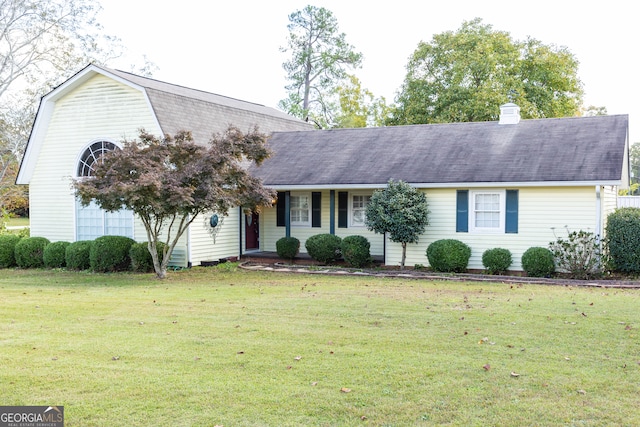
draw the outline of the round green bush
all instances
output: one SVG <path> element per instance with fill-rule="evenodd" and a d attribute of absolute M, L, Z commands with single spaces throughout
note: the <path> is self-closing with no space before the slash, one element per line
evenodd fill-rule
<path fill-rule="evenodd" d="M 0 237 L 0 268 L 8 268 L 16 266 L 15 253 L 15 248 L 16 244 L 20 241 L 20 237 L 14 234 L 2 234 Z"/>
<path fill-rule="evenodd" d="M 17 266 L 21 268 L 40 268 L 44 267 L 44 263 L 43 256 L 45 247 L 51 242 L 43 237 L 29 237 L 22 239 L 16 243 L 14 253 Z"/>
<path fill-rule="evenodd" d="M 487 270 L 489 274 L 500 274 L 506 272 L 512 263 L 512 256 L 511 252 L 507 249 L 501 248 L 493 248 L 485 251 L 482 256 L 482 261 L 483 265 Z"/>
<path fill-rule="evenodd" d="M 331 234 L 319 234 L 310 237 L 306 240 L 305 245 L 307 252 L 311 258 L 323 264 L 330 264 L 341 258 L 341 237 Z"/>
<path fill-rule="evenodd" d="M 370 243 L 365 237 L 357 235 L 351 235 L 353 236 L 348 236 L 342 239 L 341 248 L 341 252 L 344 259 L 350 266 L 358 268 L 369 265 L 372 261 L 370 253 Z"/>
<path fill-rule="evenodd" d="M 44 248 L 43 259 L 45 267 L 52 268 L 62 268 L 66 266 L 66 247 L 70 245 L 70 243 L 65 241 L 58 241 L 51 243 Z"/>
<path fill-rule="evenodd" d="M 426 251 L 427 258 L 432 269 L 439 272 L 466 272 L 471 253 L 471 248 L 461 241 L 453 239 L 443 239 L 434 242 L 429 245 Z"/>
<path fill-rule="evenodd" d="M 129 256 L 129 251 L 132 245 L 136 243 L 133 239 L 123 236 L 102 236 L 93 240 L 90 249 L 90 259 L 91 269 L 97 272 L 105 272 L 126 271 L 131 269 L 131 259 Z"/>
<path fill-rule="evenodd" d="M 283 237 L 278 239 L 276 243 L 276 251 L 279 257 L 285 259 L 292 261 L 299 253 L 300 243 L 299 239 L 292 237 Z"/>
<path fill-rule="evenodd" d="M 605 230 L 605 239 L 608 256 L 609 268 L 614 271 L 637 274 L 640 273 L 640 208 L 625 207 L 619 209 L 608 215 Z"/>
<path fill-rule="evenodd" d="M 534 277 L 548 277 L 554 273 L 555 269 L 554 258 L 552 253 L 549 249 L 542 247 L 531 247 L 524 252 L 521 258 L 522 269 L 526 272 L 527 276 Z"/>
<path fill-rule="evenodd" d="M 76 270 L 87 270 L 91 267 L 90 260 L 90 250 L 92 241 L 88 240 L 83 240 L 70 243 L 65 250 L 65 260 L 67 269 Z"/>
<path fill-rule="evenodd" d="M 153 260 L 149 251 L 148 242 L 144 242 L 140 243 L 133 243 L 129 251 L 129 256 L 131 260 L 131 267 L 134 272 L 138 272 L 145 273 L 154 271 Z M 162 262 L 163 252 L 165 245 L 163 242 L 157 242 L 156 248 L 159 260 Z"/>

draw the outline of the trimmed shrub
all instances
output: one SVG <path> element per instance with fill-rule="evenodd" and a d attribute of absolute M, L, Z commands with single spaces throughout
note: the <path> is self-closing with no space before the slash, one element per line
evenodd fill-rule
<path fill-rule="evenodd" d="M 453 239 L 443 239 L 434 242 L 429 245 L 426 251 L 427 258 L 432 269 L 439 272 L 466 272 L 471 253 L 471 248 L 461 241 Z"/>
<path fill-rule="evenodd" d="M 279 257 L 285 259 L 292 261 L 298 255 L 300 246 L 300 240 L 294 237 L 283 237 L 276 241 L 276 251 Z"/>
<path fill-rule="evenodd" d="M 607 217 L 607 223 L 605 229 L 605 233 L 606 237 L 605 241 L 607 250 L 609 268 L 614 271 L 636 274 L 640 273 L 640 208 L 625 207 L 616 210 Z"/>
<path fill-rule="evenodd" d="M 43 259 L 45 267 L 52 268 L 62 268 L 66 266 L 66 247 L 70 245 L 70 243 L 65 241 L 57 241 L 49 244 L 44 248 Z"/>
<path fill-rule="evenodd" d="M 90 260 L 90 250 L 92 242 L 93 241 L 87 240 L 71 242 L 65 249 L 65 260 L 67 269 L 78 270 L 87 270 L 91 267 Z"/>
<path fill-rule="evenodd" d="M 154 270 L 153 260 L 149 251 L 148 242 L 144 242 L 142 243 L 135 243 L 131 245 L 129 252 L 129 256 L 131 260 L 131 269 L 135 272 L 139 272 L 144 273 L 153 272 Z M 166 245 L 162 242 L 157 242 L 156 248 L 160 262 L 162 261 L 163 251 Z"/>
<path fill-rule="evenodd" d="M 524 252 L 521 258 L 522 269 L 526 272 L 527 276 L 534 277 L 549 277 L 555 270 L 554 258 L 552 253 L 549 249 L 542 247 L 531 247 Z"/>
<path fill-rule="evenodd" d="M 508 249 L 502 248 L 493 248 L 485 251 L 482 256 L 482 263 L 489 274 L 500 274 L 506 272 L 512 263 L 512 254 Z"/>
<path fill-rule="evenodd" d="M 15 253 L 15 245 L 19 242 L 21 238 L 17 235 L 13 234 L 0 234 L 0 268 L 8 268 L 16 266 Z"/>
<path fill-rule="evenodd" d="M 354 235 L 343 238 L 341 244 L 341 252 L 344 259 L 350 266 L 358 268 L 369 265 L 372 261 L 370 253 L 370 243 L 365 237 L 357 235 Z"/>
<path fill-rule="evenodd" d="M 305 245 L 307 252 L 312 259 L 324 264 L 330 264 L 341 258 L 341 252 L 340 248 L 342 239 L 338 236 L 331 234 L 319 234 L 310 237 L 306 240 Z"/>
<path fill-rule="evenodd" d="M 97 272 L 105 272 L 126 271 L 131 269 L 131 259 L 129 256 L 129 251 L 132 245 L 136 243 L 133 239 L 123 236 L 102 236 L 95 239 L 92 243 L 90 249 L 90 259 L 91 269 Z"/>
<path fill-rule="evenodd" d="M 43 237 L 30 237 L 28 238 L 24 238 L 16 243 L 14 253 L 17 266 L 21 268 L 40 268 L 44 267 L 44 263 L 43 256 L 45 247 L 51 242 Z"/>

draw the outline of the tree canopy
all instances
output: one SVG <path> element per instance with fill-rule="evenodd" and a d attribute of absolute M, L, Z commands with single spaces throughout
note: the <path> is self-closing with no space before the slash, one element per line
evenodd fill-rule
<path fill-rule="evenodd" d="M 369 230 L 382 234 L 387 233 L 391 241 L 402 244 L 401 268 L 404 268 L 406 257 L 406 247 L 408 243 L 417 243 L 420 235 L 424 232 L 429 223 L 428 218 L 429 211 L 426 195 L 422 192 L 402 181 L 395 181 L 391 179 L 384 190 L 375 190 L 366 209 L 365 224 Z"/>
<path fill-rule="evenodd" d="M 122 149 L 106 153 L 96 165 L 91 177 L 74 181 L 74 188 L 84 206 L 94 201 L 106 211 L 131 210 L 141 219 L 147 233 L 150 253 L 153 259 L 155 272 L 159 278 L 164 278 L 173 249 L 182 235 L 198 215 L 209 212 L 225 215 L 234 205 L 257 211 L 263 206 L 271 206 L 275 193 L 249 174 L 244 163 L 248 161 L 259 164 L 271 154 L 267 146 L 267 137 L 256 128 L 244 134 L 236 127 L 230 126 L 224 133 L 214 135 L 208 145 L 197 144 L 193 139 L 190 132 L 180 132 L 175 137 L 167 136 L 159 138 L 141 130 L 139 140 L 125 141 Z M 162 260 L 158 258 L 157 246 L 162 237 L 165 244 Z"/>
<path fill-rule="evenodd" d="M 336 87 L 347 78 L 347 69 L 361 67 L 362 54 L 355 51 L 354 47 L 347 42 L 345 33 L 339 32 L 338 23 L 332 12 L 324 8 L 308 5 L 302 9 L 294 12 L 289 17 L 289 34 L 287 47 L 280 48 L 283 52 L 291 54 L 291 58 L 282 64 L 289 82 L 286 88 L 289 92 L 288 97 L 280 101 L 279 106 L 288 113 L 300 118 L 313 121 L 321 127 L 327 127 L 332 121 L 331 115 L 335 107 L 333 99 Z"/>
<path fill-rule="evenodd" d="M 421 42 L 409 60 L 405 80 L 396 99 L 396 107 L 388 124 L 393 125 L 497 120 L 500 105 L 511 100 L 520 106 L 523 118 L 539 118 L 573 116 L 580 113 L 583 93 L 582 84 L 577 75 L 578 61 L 567 48 L 546 45 L 532 38 L 522 41 L 513 40 L 507 32 L 494 30 L 491 25 L 484 24 L 480 18 L 465 23 L 455 32 L 449 31 L 434 35 L 431 42 Z"/>

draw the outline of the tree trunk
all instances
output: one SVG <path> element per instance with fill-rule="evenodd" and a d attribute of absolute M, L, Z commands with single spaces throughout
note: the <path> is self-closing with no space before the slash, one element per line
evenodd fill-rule
<path fill-rule="evenodd" d="M 402 246 L 402 254 L 400 270 L 404 270 L 406 257 L 406 247 L 407 243 L 403 241 Z"/>

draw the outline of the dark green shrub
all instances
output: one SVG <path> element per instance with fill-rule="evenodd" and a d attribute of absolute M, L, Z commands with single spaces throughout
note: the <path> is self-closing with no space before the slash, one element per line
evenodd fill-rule
<path fill-rule="evenodd" d="M 616 210 L 607 217 L 607 223 L 605 229 L 605 233 L 606 237 L 605 241 L 608 258 L 608 266 L 611 270 L 626 273 L 631 273 L 636 274 L 640 273 L 640 208 L 625 207 Z"/>
<path fill-rule="evenodd" d="M 90 250 L 92 242 L 93 241 L 87 240 L 73 242 L 65 249 L 65 260 L 67 269 L 76 270 L 87 270 L 91 267 L 90 260 Z"/>
<path fill-rule="evenodd" d="M 300 243 L 299 239 L 292 237 L 283 237 L 276 241 L 276 251 L 279 257 L 285 259 L 292 261 L 299 253 Z"/>
<path fill-rule="evenodd" d="M 145 273 L 154 271 L 153 259 L 148 247 L 148 242 L 144 242 L 142 243 L 135 243 L 131 245 L 129 252 L 129 256 L 131 260 L 131 269 L 135 272 Z M 163 252 L 165 244 L 161 242 L 157 242 L 156 249 L 158 254 L 158 258 L 162 263 Z"/>
<path fill-rule="evenodd" d="M 40 268 L 44 267 L 44 263 L 43 256 L 45 247 L 51 242 L 43 237 L 29 237 L 22 239 L 16 243 L 14 253 L 17 266 L 21 268 Z"/>
<path fill-rule="evenodd" d="M 15 245 L 19 242 L 21 238 L 17 235 L 13 234 L 0 234 L 0 268 L 8 268 L 16 266 L 15 253 Z"/>
<path fill-rule="evenodd" d="M 338 236 L 331 234 L 320 234 L 309 237 L 304 244 L 307 252 L 311 258 L 321 263 L 326 264 L 332 263 L 341 258 L 341 252 L 340 248 L 342 239 Z"/>
<path fill-rule="evenodd" d="M 365 237 L 357 235 L 354 235 L 343 238 L 341 244 L 341 252 L 344 259 L 350 266 L 358 268 L 369 265 L 372 261 L 370 253 L 370 243 Z"/>
<path fill-rule="evenodd" d="M 556 241 L 549 244 L 549 248 L 553 254 L 556 267 L 569 273 L 571 278 L 578 279 L 589 279 L 595 277 L 600 276 L 602 263 L 601 256 L 600 244 L 598 236 L 590 232 L 581 230 L 568 233 L 567 239 L 558 237 Z"/>
<path fill-rule="evenodd" d="M 527 276 L 536 277 L 549 277 L 555 270 L 554 258 L 552 253 L 549 249 L 542 247 L 531 247 L 524 252 L 521 258 L 522 269 L 526 272 Z"/>
<path fill-rule="evenodd" d="M 432 269 L 439 272 L 466 272 L 471 252 L 470 247 L 461 241 L 453 239 L 443 239 L 434 242 L 429 245 L 426 251 L 427 258 Z"/>
<path fill-rule="evenodd" d="M 62 268 L 66 266 L 66 248 L 71 243 L 64 241 L 59 241 L 51 243 L 44 248 L 43 259 L 45 267 L 52 268 Z"/>
<path fill-rule="evenodd" d="M 502 248 L 493 248 L 485 251 L 482 256 L 482 263 L 489 274 L 500 274 L 506 272 L 512 263 L 512 254 L 508 249 Z"/>
<path fill-rule="evenodd" d="M 95 239 L 92 243 L 90 249 L 90 259 L 91 269 L 97 272 L 110 272 L 131 270 L 131 260 L 129 256 L 129 251 L 131 247 L 135 242 L 133 239 L 122 236 L 102 236 Z"/>

